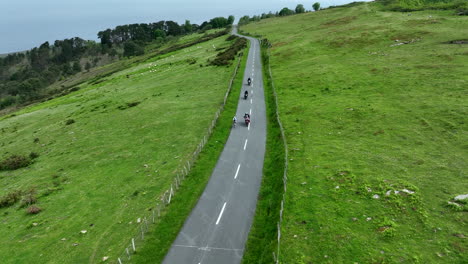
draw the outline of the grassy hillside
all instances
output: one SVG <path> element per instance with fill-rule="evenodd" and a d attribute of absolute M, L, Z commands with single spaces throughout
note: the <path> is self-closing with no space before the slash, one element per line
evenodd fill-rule
<path fill-rule="evenodd" d="M 209 125 L 224 96 L 234 67 L 217 67 L 207 66 L 207 60 L 215 58 L 218 48 L 227 47 L 230 43 L 226 36 L 138 63 L 127 69 L 80 85 L 79 90 L 62 97 L 29 107 L 0 119 L 0 162 L 12 155 L 27 155 L 33 152 L 38 155 L 28 167 L 10 171 L 0 170 L 0 222 L 0 263 L 97 263 L 105 256 L 113 258 L 120 253 L 137 228 L 136 221 L 146 209 L 154 205 L 159 195 L 168 188 L 174 176 L 174 172 L 193 152 Z M 30 203 L 43 210 L 37 214 L 27 214 Z M 18 200 L 9 206 L 4 201 L 20 193 Z"/>
<path fill-rule="evenodd" d="M 468 193 L 467 164 L 467 122 L 466 95 L 468 84 L 468 45 L 448 44 L 454 40 L 466 39 L 468 35 L 468 17 L 455 16 L 452 11 L 425 11 L 408 13 L 384 12 L 377 4 L 369 3 L 352 7 L 332 9 L 280 18 L 267 19 L 244 26 L 242 30 L 269 40 L 272 44 L 271 68 L 278 95 L 280 115 L 285 126 L 289 152 L 288 187 L 284 209 L 280 258 L 280 263 L 462 263 L 467 261 L 467 207 L 461 202 L 449 205 L 455 196 Z"/>
<path fill-rule="evenodd" d="M 463 15 L 467 15 L 468 6 L 468 2 L 464 0 L 376 0 L 383 4 L 387 10 L 408 12 L 412 11 L 431 10 L 429 9 L 438 10 L 457 10 L 457 14 Z"/>

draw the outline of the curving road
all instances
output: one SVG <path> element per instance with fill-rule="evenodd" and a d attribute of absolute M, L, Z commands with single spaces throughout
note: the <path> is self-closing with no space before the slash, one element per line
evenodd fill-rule
<path fill-rule="evenodd" d="M 266 119 L 260 50 L 260 45 L 257 39 L 246 37 L 251 43 L 244 75 L 244 82 L 239 101 L 236 114 L 238 121 L 238 125 L 232 129 L 230 135 L 208 183 L 201 197 L 171 247 L 163 262 L 167 264 L 219 264 L 240 263 L 243 255 L 245 245 L 254 215 L 261 181 L 266 141 Z M 251 123 L 249 127 L 245 126 L 243 119 L 244 113 L 251 113 Z M 245 101 L 242 96 L 245 90 L 249 91 L 249 98 Z M 252 85 L 248 87 L 247 82 L 248 77 L 252 78 Z M 238 35 L 235 27 L 232 33 Z"/>

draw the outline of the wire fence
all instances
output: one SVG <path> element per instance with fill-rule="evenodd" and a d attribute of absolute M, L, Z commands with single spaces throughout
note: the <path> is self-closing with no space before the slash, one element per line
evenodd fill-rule
<path fill-rule="evenodd" d="M 283 179 L 283 184 L 284 190 L 280 208 L 279 217 L 277 224 L 277 248 L 276 255 L 273 251 L 273 257 L 276 263 L 278 264 L 280 259 L 281 234 L 281 227 L 283 219 L 283 214 L 285 198 L 287 189 L 287 185 L 288 157 L 288 147 L 286 138 L 283 126 L 280 117 L 277 95 L 272 75 L 270 61 L 270 51 L 271 43 L 266 39 L 262 39 L 261 42 L 262 47 L 265 47 L 267 50 L 268 72 L 274 98 L 275 102 L 275 115 L 281 132 L 281 136 L 283 141 L 285 154 L 285 159 Z"/>
<path fill-rule="evenodd" d="M 189 173 L 194 163 L 210 137 L 222 111 L 223 111 L 229 95 L 240 65 L 242 57 L 242 52 L 239 57 L 233 74 L 230 80 L 228 88 L 224 97 L 223 102 L 215 114 L 213 119 L 206 133 L 203 137 L 190 158 L 179 167 L 170 186 L 161 196 L 156 199 L 156 205 L 149 210 L 149 213 L 143 217 L 137 219 L 138 228 L 135 234 L 128 243 L 123 252 L 112 262 L 118 264 L 131 263 L 132 257 L 143 244 L 145 239 L 145 235 L 149 230 L 152 224 L 154 224 L 161 219 L 161 217 L 166 209 L 170 204 L 172 199 L 179 189 L 182 183 Z"/>

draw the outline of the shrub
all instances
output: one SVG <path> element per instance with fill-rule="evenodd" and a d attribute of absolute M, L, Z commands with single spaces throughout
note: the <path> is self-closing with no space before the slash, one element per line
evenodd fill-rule
<path fill-rule="evenodd" d="M 35 152 L 31 152 L 29 155 L 29 158 L 32 160 L 37 158 L 38 156 L 39 158 L 39 154 Z"/>
<path fill-rule="evenodd" d="M 235 35 L 231 35 L 225 40 L 230 41 L 235 40 L 237 37 Z"/>
<path fill-rule="evenodd" d="M 138 43 L 131 41 L 129 41 L 124 44 L 124 52 L 123 56 L 127 57 L 134 56 L 143 55 L 144 53 L 144 48 L 140 45 Z"/>
<path fill-rule="evenodd" d="M 15 170 L 21 168 L 26 167 L 32 163 L 32 160 L 28 157 L 20 155 L 12 155 L 0 162 L 0 171 L 3 170 Z"/>
<path fill-rule="evenodd" d="M 20 200 L 22 195 L 22 191 L 20 190 L 15 190 L 0 198 L 0 208 L 8 207 L 13 205 Z"/>
<path fill-rule="evenodd" d="M 43 210 L 39 207 L 34 205 L 32 205 L 30 206 L 26 209 L 27 214 L 37 214 Z"/>
<path fill-rule="evenodd" d="M 136 106 L 140 104 L 140 102 L 129 102 L 131 103 L 127 103 L 128 108 L 129 107 L 133 107 Z"/>
<path fill-rule="evenodd" d="M 224 66 L 229 65 L 232 60 L 233 60 L 240 50 L 244 49 L 247 45 L 247 40 L 243 38 L 236 37 L 236 40 L 228 49 L 217 54 L 216 58 L 214 60 L 210 62 L 211 65 L 220 66 Z"/>
<path fill-rule="evenodd" d="M 117 107 L 118 109 L 123 110 L 128 109 L 126 108 L 134 107 L 140 104 L 142 102 L 134 101 L 136 102 L 130 102 L 125 104 L 127 105 L 121 105 Z"/>
<path fill-rule="evenodd" d="M 72 119 L 68 119 L 65 123 L 65 125 L 71 125 L 72 124 L 76 122 Z"/>
<path fill-rule="evenodd" d="M 21 202 L 21 207 L 29 206 L 34 204 L 37 202 L 36 193 L 36 189 L 33 188 L 26 192 Z"/>
<path fill-rule="evenodd" d="M 76 86 L 73 87 L 68 90 L 71 92 L 72 92 L 80 90 L 80 87 Z"/>
<path fill-rule="evenodd" d="M 197 59 L 195 58 L 191 58 L 187 59 L 187 62 L 191 65 L 196 63 L 197 61 Z"/>

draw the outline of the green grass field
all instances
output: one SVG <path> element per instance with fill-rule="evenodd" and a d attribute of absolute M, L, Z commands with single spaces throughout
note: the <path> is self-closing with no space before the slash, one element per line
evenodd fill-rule
<path fill-rule="evenodd" d="M 467 263 L 467 206 L 447 206 L 455 196 L 468 193 L 467 164 L 467 106 L 466 95 L 468 84 L 468 45 L 454 45 L 446 42 L 467 38 L 468 32 L 468 17 L 455 16 L 453 11 L 425 11 L 408 13 L 384 12 L 374 2 L 347 8 L 338 8 L 280 18 L 267 19 L 241 27 L 243 31 L 272 41 L 271 67 L 278 95 L 280 115 L 285 126 L 289 152 L 289 179 L 284 211 L 280 258 L 280 263 Z M 271 224 L 276 225 L 277 219 L 272 219 Z M 252 259 L 246 263 L 260 263 Z"/>
<path fill-rule="evenodd" d="M 207 60 L 216 57 L 216 48 L 229 46 L 225 36 L 184 49 L 149 59 L 124 70 L 94 81 L 82 83 L 79 90 L 68 95 L 28 107 L 13 114 L 0 118 L 0 160 L 12 154 L 28 155 L 31 151 L 40 155 L 30 167 L 10 171 L 0 171 L 0 198 L 16 190 L 27 191 L 34 188 L 41 213 L 29 216 L 19 202 L 7 208 L 0 208 L 0 263 L 98 263 L 105 255 L 114 258 L 120 254 L 137 230 L 137 218 L 143 215 L 147 209 L 155 205 L 158 198 L 170 185 L 176 171 L 190 156 L 205 133 L 223 99 L 234 67 L 217 67 L 207 66 Z"/>

